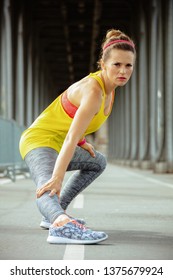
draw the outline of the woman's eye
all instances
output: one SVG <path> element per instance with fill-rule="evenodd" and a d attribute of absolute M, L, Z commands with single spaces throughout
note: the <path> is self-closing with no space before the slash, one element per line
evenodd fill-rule
<path fill-rule="evenodd" d="M 132 67 L 132 64 L 127 64 L 127 68 L 128 66 L 129 68 Z"/>
<path fill-rule="evenodd" d="M 115 66 L 119 67 L 120 65 L 120 63 L 114 63 Z"/>

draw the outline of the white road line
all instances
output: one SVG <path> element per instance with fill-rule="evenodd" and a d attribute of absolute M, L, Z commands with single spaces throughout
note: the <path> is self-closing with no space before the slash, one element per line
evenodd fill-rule
<path fill-rule="evenodd" d="M 9 183 L 13 182 L 9 179 L 0 179 L 0 185 L 3 185 Z"/>
<path fill-rule="evenodd" d="M 63 260 L 83 260 L 84 258 L 84 245 L 66 245 L 66 247 L 64 255 Z"/>
<path fill-rule="evenodd" d="M 84 258 L 85 248 L 84 250 L 84 245 L 73 245 L 68 244 L 70 245 L 66 245 L 65 252 L 63 258 L 63 260 L 83 260 Z M 74 201 L 73 208 L 78 209 L 80 209 L 84 207 L 84 196 L 83 194 L 79 194 L 75 199 Z"/>
<path fill-rule="evenodd" d="M 84 195 L 83 194 L 79 194 L 75 199 L 73 206 L 73 208 L 78 209 L 79 209 L 83 208 L 84 204 Z"/>
<path fill-rule="evenodd" d="M 163 185 L 170 188 L 173 188 L 173 184 L 168 183 L 161 181 L 159 181 L 159 180 L 148 177 L 147 176 L 146 180 L 156 184 Z"/>
<path fill-rule="evenodd" d="M 147 180 L 148 181 L 154 183 L 158 185 L 158 184 L 166 187 L 173 188 L 173 184 L 168 183 L 161 181 L 163 180 L 154 179 L 154 178 L 139 174 L 132 171 L 128 171 L 126 172 L 135 177 L 136 177 Z"/>

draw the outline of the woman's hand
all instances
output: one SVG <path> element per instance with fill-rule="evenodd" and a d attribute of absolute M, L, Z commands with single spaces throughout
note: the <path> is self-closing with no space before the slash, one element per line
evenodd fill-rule
<path fill-rule="evenodd" d="M 59 198 L 62 185 L 62 182 L 53 178 L 50 179 L 50 180 L 39 189 L 38 188 L 36 192 L 37 198 L 38 198 L 42 196 L 45 192 L 50 191 L 49 196 L 53 196 L 53 195 L 57 194 L 58 198 Z"/>
<path fill-rule="evenodd" d="M 89 152 L 92 157 L 95 157 L 94 148 L 90 143 L 86 142 L 84 144 L 80 146 L 82 148 Z"/>

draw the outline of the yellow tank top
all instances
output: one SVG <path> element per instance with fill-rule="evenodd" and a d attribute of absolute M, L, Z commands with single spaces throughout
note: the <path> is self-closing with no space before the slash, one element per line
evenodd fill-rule
<path fill-rule="evenodd" d="M 59 153 L 63 143 L 70 126 L 73 120 L 65 111 L 63 108 L 61 101 L 62 93 L 42 112 L 29 128 L 24 131 L 21 137 L 19 147 L 22 158 L 24 158 L 28 152 L 36 148 L 41 147 L 49 147 L 54 149 Z M 106 120 L 110 114 L 111 110 L 107 116 L 104 113 L 105 96 L 106 96 L 104 85 L 102 79 L 98 75 L 100 71 L 88 74 L 88 77 L 91 77 L 97 80 L 101 87 L 103 92 L 103 97 L 101 106 L 99 112 L 94 116 L 87 129 L 84 135 L 90 134 L 98 130 L 100 127 Z"/>

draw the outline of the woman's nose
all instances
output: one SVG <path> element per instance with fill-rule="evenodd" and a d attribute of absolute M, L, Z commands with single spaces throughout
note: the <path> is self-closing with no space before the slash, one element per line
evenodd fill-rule
<path fill-rule="evenodd" d="M 121 74 L 125 74 L 126 72 L 126 71 L 125 67 L 121 67 L 120 70 L 120 71 Z"/>

